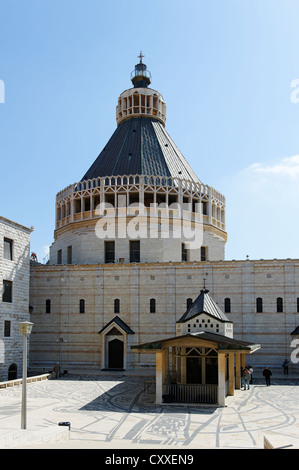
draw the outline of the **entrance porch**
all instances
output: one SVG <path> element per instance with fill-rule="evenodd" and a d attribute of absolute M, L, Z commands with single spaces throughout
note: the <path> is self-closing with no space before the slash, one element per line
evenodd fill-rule
<path fill-rule="evenodd" d="M 234 395 L 234 390 L 241 388 L 241 368 L 245 366 L 245 356 L 259 349 L 260 345 L 240 341 L 220 335 L 201 332 L 170 338 L 131 347 L 132 351 L 154 353 L 156 357 L 156 404 L 169 403 L 201 403 L 225 406 L 225 400 L 228 395 Z"/>

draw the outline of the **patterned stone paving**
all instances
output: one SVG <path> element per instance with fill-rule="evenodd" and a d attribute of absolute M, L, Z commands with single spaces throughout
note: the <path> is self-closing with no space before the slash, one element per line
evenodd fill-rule
<path fill-rule="evenodd" d="M 225 408 L 210 407 L 155 405 L 153 384 L 144 392 L 144 377 L 125 376 L 99 377 L 69 375 L 58 380 L 51 380 L 29 384 L 27 388 L 27 415 L 28 429 L 36 430 L 56 426 L 62 421 L 71 423 L 70 440 L 57 443 L 52 447 L 77 447 L 104 448 L 108 446 L 117 448 L 160 447 L 172 449 L 204 448 L 243 449 L 263 448 L 264 434 L 280 439 L 281 445 L 290 445 L 294 448 L 299 448 L 299 380 L 289 379 L 275 382 L 267 388 L 262 380 L 258 380 L 249 390 L 237 392 Z M 21 386 L 0 390 L 0 429 L 16 429 L 20 428 Z"/>

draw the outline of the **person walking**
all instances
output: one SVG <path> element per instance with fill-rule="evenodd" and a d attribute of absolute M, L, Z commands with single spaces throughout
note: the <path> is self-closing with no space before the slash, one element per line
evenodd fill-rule
<path fill-rule="evenodd" d="M 284 369 L 284 374 L 288 374 L 288 367 L 289 363 L 287 359 L 286 359 L 283 364 L 282 366 Z"/>
<path fill-rule="evenodd" d="M 245 387 L 244 386 L 244 374 L 245 368 L 241 367 L 241 388 Z"/>
<path fill-rule="evenodd" d="M 247 368 L 245 368 L 243 374 L 244 386 L 244 390 L 246 390 L 246 384 L 247 386 L 248 391 L 250 388 L 249 384 L 250 378 L 250 374 Z"/>
<path fill-rule="evenodd" d="M 270 384 L 270 378 L 272 375 L 272 373 L 270 369 L 266 366 L 264 370 L 263 371 L 263 376 L 265 377 L 266 385 L 269 386 L 270 386 L 271 382 Z"/>

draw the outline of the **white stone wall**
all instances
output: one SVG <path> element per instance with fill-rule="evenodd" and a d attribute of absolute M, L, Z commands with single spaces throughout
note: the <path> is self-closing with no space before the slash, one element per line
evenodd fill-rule
<path fill-rule="evenodd" d="M 8 379 L 8 370 L 11 364 L 16 364 L 18 377 L 22 377 L 23 337 L 19 332 L 19 323 L 23 321 L 29 321 L 29 266 L 30 234 L 32 230 L 2 217 L 0 217 L 0 284 L 1 288 L 0 307 L 0 381 L 4 381 Z M 2 294 L 3 280 L 12 281 L 12 302 L 2 302 Z M 4 237 L 13 241 L 13 251 L 12 260 L 4 259 Z M 11 321 L 11 332 L 10 337 L 4 337 L 4 321 Z"/>
<path fill-rule="evenodd" d="M 215 317 L 202 313 L 182 323 L 177 324 L 177 336 L 184 335 L 190 333 L 195 333 L 203 330 L 209 333 L 215 333 L 229 337 L 233 339 L 233 324 L 228 322 L 221 321 Z"/>
<path fill-rule="evenodd" d="M 113 299 L 120 298 L 120 311 L 118 315 L 136 334 L 127 336 L 127 368 L 144 367 L 154 363 L 154 356 L 148 354 L 130 353 L 130 345 L 142 343 L 176 335 L 176 323 L 186 310 L 186 300 L 191 297 L 194 301 L 203 286 L 204 276 L 209 293 L 224 311 L 224 298 L 231 298 L 231 312 L 226 314 L 233 323 L 234 338 L 261 344 L 261 349 L 247 359 L 254 366 L 280 366 L 285 358 L 289 359 L 292 351 L 290 334 L 299 323 L 299 313 L 297 313 L 297 297 L 299 297 L 299 260 L 291 260 L 247 261 L 227 261 L 171 263 L 144 263 L 105 265 L 105 264 L 61 266 L 49 265 L 31 268 L 31 298 L 30 302 L 34 309 L 31 318 L 35 325 L 31 340 L 31 359 L 33 363 L 52 367 L 59 357 L 58 337 L 63 337 L 66 341 L 63 347 L 63 357 L 64 367 L 78 366 L 102 368 L 102 340 L 98 332 L 115 316 Z M 284 302 L 284 312 L 276 313 L 276 297 L 282 297 Z M 256 297 L 263 297 L 263 313 L 256 313 Z M 86 300 L 86 314 L 79 314 L 79 302 L 81 298 Z M 45 314 L 45 300 L 50 298 L 52 309 L 50 314 Z M 150 313 L 150 298 L 156 299 L 156 313 Z"/>
<path fill-rule="evenodd" d="M 57 264 L 57 251 L 62 250 L 62 264 L 67 264 L 67 247 L 72 245 L 72 264 L 101 264 L 105 262 L 105 256 L 104 245 L 105 241 L 115 240 L 115 259 L 117 263 L 122 258 L 124 263 L 130 263 L 130 239 L 127 234 L 131 227 L 130 233 L 140 235 L 140 261 L 145 263 L 162 262 L 180 262 L 182 258 L 182 242 L 189 246 L 189 261 L 201 261 L 201 246 L 206 247 L 208 260 L 213 261 L 223 260 L 225 247 L 226 236 L 215 233 L 215 229 L 207 224 L 193 223 L 188 230 L 182 228 L 182 221 L 178 222 L 177 232 L 172 232 L 166 224 L 163 228 L 156 232 L 156 238 L 150 237 L 150 229 L 147 225 L 147 219 L 139 216 L 137 229 L 133 231 L 133 225 L 127 225 L 136 222 L 132 219 L 128 219 L 125 225 L 118 225 L 127 237 L 113 237 L 113 234 L 117 235 L 117 229 L 112 231 L 105 239 L 104 224 L 101 219 L 74 223 L 56 232 L 55 240 L 50 248 L 50 264 Z M 116 219 L 116 226 L 120 219 Z"/>

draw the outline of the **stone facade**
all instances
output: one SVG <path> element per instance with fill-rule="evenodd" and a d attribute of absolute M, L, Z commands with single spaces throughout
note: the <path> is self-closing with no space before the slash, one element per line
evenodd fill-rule
<path fill-rule="evenodd" d="M 29 264 L 30 236 L 32 229 L 28 228 L 0 216 L 0 282 L 2 294 L 0 300 L 0 337 L 1 341 L 0 360 L 0 381 L 5 381 L 12 377 L 19 378 L 22 374 L 23 342 L 23 337 L 19 332 L 19 322 L 30 321 L 29 308 L 29 277 L 30 273 Z"/>
<path fill-rule="evenodd" d="M 233 324 L 213 325 L 216 333 L 262 345 L 252 359 L 253 365 L 281 365 L 284 359 L 290 356 L 290 334 L 299 324 L 299 260 L 225 261 L 225 245 L 227 237 L 225 225 L 225 197 L 213 188 L 202 183 L 166 131 L 166 105 L 161 95 L 149 88 L 150 77 L 141 55 L 132 78 L 133 87 L 119 96 L 116 112 L 117 129 L 81 181 L 68 186 L 57 194 L 55 232 L 48 265 L 32 266 L 30 300 L 33 310 L 31 320 L 35 325 L 31 340 L 31 361 L 36 367 L 49 369 L 59 360 L 63 368 L 128 369 L 154 366 L 154 356 L 131 351 L 131 345 L 150 342 L 176 335 L 176 324 L 187 309 L 187 302 L 196 299 L 204 285 Z M 181 325 L 180 333 L 197 331 L 196 322 Z M 189 237 L 181 228 L 189 228 Z M 210 329 L 208 320 L 205 329 Z"/>

